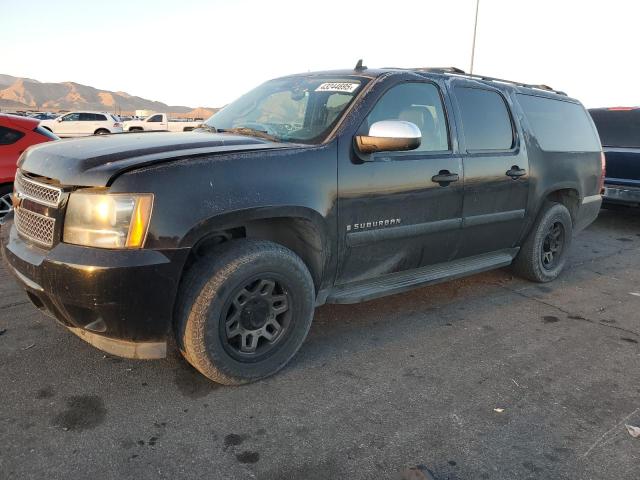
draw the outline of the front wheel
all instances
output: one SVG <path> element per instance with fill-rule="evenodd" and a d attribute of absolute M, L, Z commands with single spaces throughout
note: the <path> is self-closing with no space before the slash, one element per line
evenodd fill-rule
<path fill-rule="evenodd" d="M 10 212 L 11 212 L 13 208 L 12 201 L 12 197 L 13 185 L 4 185 L 0 187 L 0 219 L 1 219 Z"/>
<path fill-rule="evenodd" d="M 532 281 L 543 283 L 554 280 L 561 272 L 566 262 L 572 238 L 572 221 L 569 211 L 562 203 L 548 203 L 542 211 L 513 263 L 513 268 L 516 274 Z"/>
<path fill-rule="evenodd" d="M 285 366 L 301 346 L 311 325 L 314 307 L 314 286 L 308 270 L 300 258 L 287 248 L 269 241 L 239 240 L 223 245 L 210 256 L 201 259 L 187 272 L 181 288 L 176 311 L 176 337 L 183 356 L 200 372 L 215 382 L 232 385 L 251 382 L 272 375 Z"/>

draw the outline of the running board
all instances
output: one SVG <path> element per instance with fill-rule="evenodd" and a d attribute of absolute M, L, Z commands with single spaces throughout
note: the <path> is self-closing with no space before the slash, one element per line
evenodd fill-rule
<path fill-rule="evenodd" d="M 384 296 L 403 292 L 418 287 L 442 282 L 510 265 L 520 248 L 513 248 L 456 260 L 402 272 L 394 273 L 368 280 L 337 286 L 330 290 L 326 299 L 326 303 L 348 304 L 361 302 Z"/>

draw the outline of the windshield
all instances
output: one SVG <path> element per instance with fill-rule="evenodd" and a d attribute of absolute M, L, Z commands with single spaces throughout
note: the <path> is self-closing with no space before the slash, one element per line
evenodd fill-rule
<path fill-rule="evenodd" d="M 266 82 L 238 99 L 215 114 L 204 123 L 217 131 L 233 131 L 242 134 L 270 137 L 275 140 L 304 143 L 319 143 L 323 141 L 359 92 L 366 82 L 365 78 L 317 76 L 302 76 L 278 79 Z"/>

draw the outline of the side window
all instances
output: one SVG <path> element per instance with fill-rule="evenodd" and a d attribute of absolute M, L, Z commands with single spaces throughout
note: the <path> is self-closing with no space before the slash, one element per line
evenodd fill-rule
<path fill-rule="evenodd" d="M 533 95 L 517 94 L 518 101 L 522 107 L 541 148 L 546 151 L 573 152 L 599 152 L 601 148 L 598 138 L 587 113 L 582 105 L 568 101 L 557 100 Z"/>
<path fill-rule="evenodd" d="M 21 132 L 5 127 L 0 126 L 0 145 L 10 145 L 15 143 L 25 135 Z"/>
<path fill-rule="evenodd" d="M 422 136 L 421 145 L 413 152 L 444 151 L 449 150 L 448 131 L 444 110 L 438 87 L 430 83 L 405 83 L 394 87 L 387 91 L 375 106 L 368 116 L 365 122 L 367 129 L 375 122 L 385 120 L 403 120 L 413 123 L 420 129 Z"/>
<path fill-rule="evenodd" d="M 89 121 L 93 121 L 94 117 L 94 115 L 90 113 L 80 113 L 79 116 L 79 121 L 87 122 Z"/>
<path fill-rule="evenodd" d="M 154 115 L 147 121 L 150 122 L 161 122 L 162 120 L 162 115 Z"/>
<path fill-rule="evenodd" d="M 461 111 L 463 132 L 467 151 L 500 150 L 510 150 L 513 146 L 514 138 L 511 120 L 506 104 L 502 96 L 493 91 L 475 88 L 455 87 L 455 94 Z"/>
<path fill-rule="evenodd" d="M 69 113 L 62 118 L 62 121 L 79 121 L 80 117 L 80 114 L 78 113 Z"/>
<path fill-rule="evenodd" d="M 94 114 L 94 121 L 105 121 L 107 120 L 105 116 L 106 115 L 98 114 Z"/>

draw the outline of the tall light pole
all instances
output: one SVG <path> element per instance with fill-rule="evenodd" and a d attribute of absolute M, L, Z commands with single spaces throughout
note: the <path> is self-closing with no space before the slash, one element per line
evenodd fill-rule
<path fill-rule="evenodd" d="M 476 0 L 476 8 L 474 26 L 473 39 L 471 55 L 470 74 L 474 73 L 473 72 L 474 64 L 475 49 L 478 18 L 479 4 L 480 0 Z"/>

